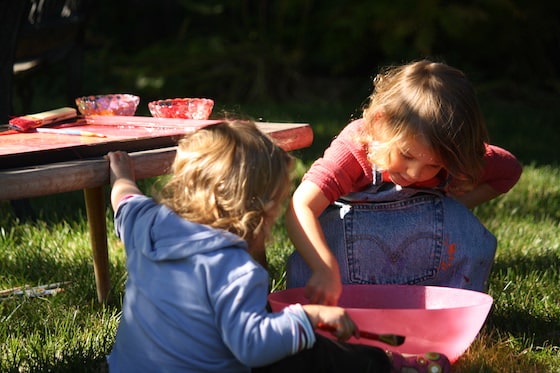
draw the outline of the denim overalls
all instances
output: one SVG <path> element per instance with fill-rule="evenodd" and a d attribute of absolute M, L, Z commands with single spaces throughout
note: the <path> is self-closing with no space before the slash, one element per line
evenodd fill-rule
<path fill-rule="evenodd" d="M 443 286 L 483 291 L 487 290 L 486 282 L 492 266 L 497 244 L 496 239 L 465 206 L 435 189 L 404 188 L 394 184 L 380 182 L 380 174 L 376 170 L 374 183 L 366 190 L 349 194 L 328 207 L 319 218 L 328 244 L 338 261 L 343 284 L 406 284 Z M 287 287 L 303 287 L 312 273 L 299 254 L 296 252 L 289 257 L 287 268 Z"/>

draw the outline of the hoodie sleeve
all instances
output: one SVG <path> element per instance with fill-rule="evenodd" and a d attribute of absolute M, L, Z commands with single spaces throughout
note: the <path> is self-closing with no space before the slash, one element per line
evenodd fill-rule
<path fill-rule="evenodd" d="M 315 342 L 315 335 L 311 324 L 301 305 L 297 304 L 286 308 L 279 313 L 268 313 L 266 309 L 268 282 L 268 277 L 263 268 L 255 268 L 255 270 L 244 274 L 233 281 L 216 298 L 215 308 L 223 339 L 237 359 L 247 366 L 254 367 L 268 365 L 305 349 L 311 348 Z"/>
<path fill-rule="evenodd" d="M 136 248 L 137 244 L 134 237 L 141 237 L 145 240 L 149 239 L 149 235 L 150 229 L 156 217 L 156 203 L 151 198 L 141 195 L 133 195 L 122 200 L 119 204 L 115 213 L 114 222 L 116 234 L 125 245 L 126 249 Z M 134 230 L 140 230 L 140 234 L 135 236 Z"/>

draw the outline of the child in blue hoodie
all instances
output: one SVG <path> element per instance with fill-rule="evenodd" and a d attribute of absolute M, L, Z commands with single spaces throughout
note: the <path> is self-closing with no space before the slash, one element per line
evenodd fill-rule
<path fill-rule="evenodd" d="M 267 312 L 268 272 L 255 258 L 264 259 L 265 241 L 280 211 L 282 201 L 289 195 L 292 158 L 278 147 L 251 122 L 227 121 L 198 130 L 180 141 L 170 179 L 161 191 L 157 201 L 142 194 L 135 182 L 133 161 L 126 152 L 112 152 L 108 154 L 112 186 L 111 201 L 115 214 L 115 228 L 126 249 L 128 275 L 121 319 L 113 349 L 108 357 L 109 369 L 114 372 L 279 372 L 287 370 L 313 372 L 391 372 L 391 360 L 395 366 L 407 360 L 395 353 L 390 359 L 381 349 L 335 341 L 316 335 L 313 331 L 319 322 L 335 326 L 335 335 L 342 341 L 358 333 L 356 326 L 343 309 L 338 307 L 294 304 L 277 313 Z M 439 361 L 445 368 L 448 363 L 443 356 Z"/>

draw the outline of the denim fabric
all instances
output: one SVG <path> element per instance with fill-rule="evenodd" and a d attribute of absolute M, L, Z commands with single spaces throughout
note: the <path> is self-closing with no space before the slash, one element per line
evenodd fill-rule
<path fill-rule="evenodd" d="M 343 283 L 366 284 L 410 284 L 444 286 L 482 291 L 486 291 L 486 282 L 490 272 L 496 249 L 496 239 L 465 206 L 453 199 L 445 196 L 435 190 L 404 188 L 386 182 L 359 193 L 353 193 L 329 206 L 319 218 L 327 241 L 339 264 Z M 304 287 L 311 273 L 299 254 L 295 253 L 289 257 L 287 271 L 287 287 Z"/>

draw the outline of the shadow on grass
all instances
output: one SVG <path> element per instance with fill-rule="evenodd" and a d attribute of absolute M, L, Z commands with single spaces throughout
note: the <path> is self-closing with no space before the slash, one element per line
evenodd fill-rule
<path fill-rule="evenodd" d="M 509 257 L 506 259 L 497 260 L 494 265 L 492 271 L 495 273 L 505 273 L 509 271 L 516 274 L 516 278 L 526 278 L 535 273 L 542 273 L 548 271 L 552 271 L 553 273 L 557 273 L 560 266 L 560 253 L 553 251 L 549 251 L 544 254 L 540 252 L 538 255 L 518 256 Z"/>
<path fill-rule="evenodd" d="M 560 343 L 560 320 L 556 317 L 550 320 L 537 316 L 528 314 L 527 311 L 519 308 L 511 307 L 506 310 L 494 310 L 489 316 L 487 321 L 488 325 L 493 327 L 500 331 L 505 335 L 510 335 L 516 339 L 529 340 L 531 345 L 540 346 L 558 346 Z"/>
<path fill-rule="evenodd" d="M 505 334 L 528 340 L 533 344 L 539 346 L 551 345 L 556 346 L 560 345 L 560 315 L 556 312 L 546 312 L 547 302 L 552 307 L 557 307 L 559 299 L 554 300 L 554 296 L 560 298 L 555 288 L 560 266 L 560 256 L 554 252 L 549 252 L 545 255 L 523 256 L 514 257 L 503 260 L 498 260 L 493 267 L 494 278 L 491 284 L 491 293 L 495 293 L 495 304 L 487 322 Z M 538 293 L 523 294 L 532 288 L 534 282 Z M 536 284 L 536 282 L 550 283 L 550 292 L 541 284 Z M 510 281 L 515 287 L 512 291 L 508 290 Z M 509 278 L 509 273 L 515 274 L 515 278 Z M 546 298 L 546 303 L 539 300 L 540 297 Z M 531 301 L 529 306 L 524 302 Z M 522 282 L 516 285 L 515 282 Z"/>
<path fill-rule="evenodd" d="M 23 224 L 33 224 L 42 221 L 51 224 L 55 224 L 64 222 L 83 221 L 87 220 L 85 204 L 82 190 L 73 192 L 63 193 L 40 197 L 31 198 L 20 200 L 30 208 L 30 210 L 22 211 L 23 214 L 18 214 L 11 204 L 3 204 L 1 210 L 5 218 L 4 220 L 7 227 L 9 226 Z"/>

